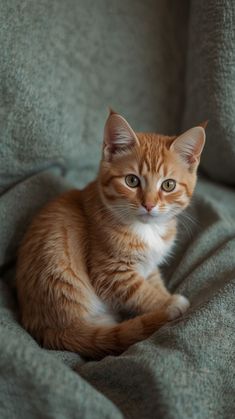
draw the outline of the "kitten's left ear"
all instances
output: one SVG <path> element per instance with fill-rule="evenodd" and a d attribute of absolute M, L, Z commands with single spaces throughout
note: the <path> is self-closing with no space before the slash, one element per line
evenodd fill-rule
<path fill-rule="evenodd" d="M 200 156 L 204 146 L 206 136 L 204 127 L 206 127 L 207 121 L 201 125 L 190 129 L 175 139 L 171 145 L 170 150 L 177 152 L 188 166 L 189 167 L 196 163 L 198 164 L 200 160 Z"/>
<path fill-rule="evenodd" d="M 104 137 L 103 148 L 104 156 L 105 160 L 111 160 L 113 155 L 127 150 L 134 145 L 139 143 L 138 139 L 135 133 L 126 120 L 120 115 L 116 113 L 110 108 L 110 113 L 105 125 L 104 132 Z"/>

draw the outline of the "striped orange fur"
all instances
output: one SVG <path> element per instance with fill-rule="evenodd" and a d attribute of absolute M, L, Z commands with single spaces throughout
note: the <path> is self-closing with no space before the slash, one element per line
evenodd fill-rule
<path fill-rule="evenodd" d="M 176 234 L 177 226 L 176 217 L 189 204 L 196 182 L 196 173 L 205 139 L 205 132 L 202 126 L 195 127 L 178 137 L 171 137 L 148 133 L 135 133 L 124 118 L 111 111 L 105 126 L 102 160 L 97 178 L 82 190 L 71 190 L 48 204 L 34 219 L 28 229 L 19 250 L 16 280 L 22 325 L 45 347 L 75 351 L 84 356 L 98 359 L 108 354 L 119 354 L 132 344 L 146 338 L 164 324 L 185 312 L 189 305 L 188 299 L 180 295 L 171 295 L 165 287 L 158 267 L 171 250 Z M 125 313 L 127 320 L 120 321 Z"/>

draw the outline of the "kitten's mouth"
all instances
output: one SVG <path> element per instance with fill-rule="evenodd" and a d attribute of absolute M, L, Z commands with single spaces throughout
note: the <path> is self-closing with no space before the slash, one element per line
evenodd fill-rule
<path fill-rule="evenodd" d="M 156 214 L 145 212 L 147 213 L 141 214 L 138 215 L 141 217 L 147 217 L 145 216 L 150 217 L 156 216 Z"/>
<path fill-rule="evenodd" d="M 146 213 L 144 214 L 139 214 L 138 217 L 143 221 L 148 221 L 154 218 L 156 218 L 157 214 L 150 213 Z"/>

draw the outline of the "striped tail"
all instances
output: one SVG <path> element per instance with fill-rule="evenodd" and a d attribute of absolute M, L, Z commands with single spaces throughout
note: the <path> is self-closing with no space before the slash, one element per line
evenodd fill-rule
<path fill-rule="evenodd" d="M 43 346 L 55 349 L 63 349 L 79 353 L 80 355 L 94 359 L 100 359 L 107 355 L 117 355 L 121 353 L 131 345 L 148 337 L 169 320 L 169 315 L 165 308 L 160 310 L 151 312 L 122 322 L 114 325 L 98 325 L 82 322 L 64 329 L 46 329 L 43 334 Z"/>

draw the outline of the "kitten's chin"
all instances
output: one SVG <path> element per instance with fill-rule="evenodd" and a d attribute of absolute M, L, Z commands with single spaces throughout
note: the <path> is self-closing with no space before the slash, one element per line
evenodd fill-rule
<path fill-rule="evenodd" d="M 170 220 L 175 217 L 169 213 L 163 213 L 159 212 L 156 214 L 157 213 L 152 214 L 150 213 L 142 214 L 138 214 L 137 217 L 138 221 L 143 223 L 146 224 L 155 224 L 164 223 L 170 221 Z"/>
<path fill-rule="evenodd" d="M 155 214 L 151 214 L 147 213 L 145 214 L 141 214 L 137 216 L 138 220 L 141 222 L 146 223 L 144 224 L 149 223 L 156 223 L 158 218 L 159 218 L 159 216 Z"/>

